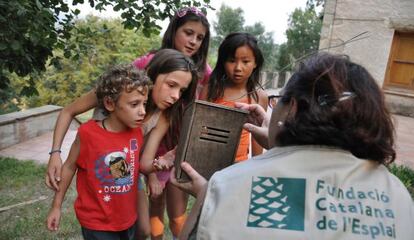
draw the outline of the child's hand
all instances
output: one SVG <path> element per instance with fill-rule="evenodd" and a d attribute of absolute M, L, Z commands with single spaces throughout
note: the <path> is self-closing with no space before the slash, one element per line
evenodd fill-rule
<path fill-rule="evenodd" d="M 45 178 L 45 182 L 48 187 L 53 190 L 57 191 L 59 190 L 58 183 L 60 182 L 61 178 L 61 174 L 62 160 L 59 153 L 55 152 L 50 155 L 48 166 Z"/>
<path fill-rule="evenodd" d="M 164 155 L 153 160 L 153 166 L 157 171 L 161 171 L 168 170 L 175 165 L 174 164 L 174 163 L 176 151 L 176 146 L 174 149 L 168 152 Z"/>
<path fill-rule="evenodd" d="M 153 173 L 151 174 L 149 174 L 148 179 L 149 195 L 151 199 L 154 199 L 159 197 L 162 193 L 164 188 L 158 179 L 157 175 Z"/>
<path fill-rule="evenodd" d="M 61 209 L 59 208 L 52 207 L 48 215 L 46 223 L 49 231 L 57 231 L 59 227 L 61 215 Z"/>

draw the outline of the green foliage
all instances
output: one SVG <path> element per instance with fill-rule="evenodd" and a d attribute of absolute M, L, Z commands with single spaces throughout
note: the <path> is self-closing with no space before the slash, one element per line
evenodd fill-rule
<path fill-rule="evenodd" d="M 264 64 L 264 68 L 261 70 L 268 71 L 273 71 L 277 69 L 278 44 L 274 44 L 273 33 L 274 32 L 266 32 L 263 24 L 259 22 L 251 26 L 246 26 L 243 31 L 250 33 L 257 38 L 258 42 L 258 44 L 263 54 L 265 60 Z"/>
<path fill-rule="evenodd" d="M 213 26 L 216 33 L 216 36 L 212 40 L 213 48 L 217 49 L 220 44 L 227 35 L 234 32 L 239 32 L 243 31 L 244 27 L 245 20 L 243 15 L 244 13 L 242 9 L 238 8 L 234 9 L 223 4 L 222 4 L 219 11 L 218 10 L 216 14 L 217 18 L 217 22 L 213 22 Z"/>
<path fill-rule="evenodd" d="M 71 102 L 76 98 L 93 88 L 95 81 L 100 74 L 110 65 L 128 62 L 132 62 L 135 58 L 144 54 L 153 49 L 159 48 L 160 44 L 160 36 L 154 36 L 151 38 L 146 38 L 140 31 L 136 32 L 122 28 L 120 20 L 107 20 L 89 16 L 85 19 L 76 21 L 68 45 L 75 46 L 73 58 L 64 58 L 64 50 L 55 50 L 54 55 L 60 59 L 59 64 L 48 66 L 45 72 L 41 74 L 35 74 L 25 77 L 20 77 L 15 74 L 9 74 L 8 76 L 11 81 L 7 90 L 0 90 L 5 93 L 0 100 L 1 113 L 5 113 L 22 109 L 50 104 L 59 105 L 63 106 Z M 38 94 L 26 95 L 21 93 L 29 86 L 32 81 Z"/>
<path fill-rule="evenodd" d="M 403 183 L 410 193 L 413 199 L 414 199 L 414 170 L 411 169 L 402 165 L 397 165 L 393 164 L 389 166 L 389 171 L 399 178 L 401 181 Z"/>
<path fill-rule="evenodd" d="M 77 4 L 84 3 L 84 0 L 73 0 L 71 9 L 67 0 L 15 0 L 13 1 L 0 1 L 0 56 L 0 89 L 5 90 L 9 87 L 8 73 L 15 73 L 21 77 L 27 76 L 33 73 L 39 73 L 45 71 L 47 62 L 50 58 L 50 64 L 59 67 L 62 57 L 75 59 L 79 59 L 79 52 L 86 49 L 82 42 L 73 41 L 72 34 L 76 33 L 87 36 L 91 33 L 86 29 L 76 29 L 73 21 L 81 11 L 76 8 Z M 201 6 L 201 3 L 207 3 L 202 8 L 205 12 L 210 0 L 191 0 L 181 1 L 159 0 L 88 0 L 89 5 L 97 10 L 105 10 L 108 6 L 117 11 L 121 11 L 122 25 L 127 29 L 141 30 L 147 38 L 153 34 L 158 34 L 161 28 L 155 20 L 163 20 L 174 15 L 175 10 L 183 6 Z M 26 86 L 21 93 L 27 96 L 36 95 L 35 81 L 28 81 Z M 55 55 L 58 48 L 63 52 L 59 55 Z"/>
<path fill-rule="evenodd" d="M 279 66 L 282 66 L 281 63 L 285 63 L 288 58 L 290 63 L 294 63 L 296 59 L 298 59 L 310 53 L 318 50 L 321 29 L 322 25 L 322 21 L 316 12 L 314 7 L 308 7 L 304 10 L 296 8 L 289 18 L 288 29 L 286 30 L 287 42 L 287 50 L 286 52 L 287 56 L 281 54 L 279 58 Z M 291 68 L 287 68 L 288 71 Z"/>
<path fill-rule="evenodd" d="M 324 7 L 326 0 L 307 0 L 306 6 L 312 8 L 322 6 L 320 7 Z"/>
<path fill-rule="evenodd" d="M 136 32 L 122 28 L 119 20 L 108 20 L 90 16 L 85 19 L 76 22 L 74 32 L 71 39 L 68 43 L 76 45 L 76 42 L 83 42 L 76 49 L 76 58 L 67 59 L 63 57 L 64 51 L 57 51 L 55 55 L 62 58 L 59 67 L 49 66 L 45 72 L 36 84 L 39 94 L 31 97 L 21 96 L 21 104 L 25 107 L 33 107 L 51 104 L 64 106 L 71 102 L 76 98 L 92 89 L 94 87 L 96 79 L 106 70 L 108 66 L 123 63 L 128 63 L 154 49 L 159 49 L 161 39 L 158 35 L 151 38 L 147 38 L 140 32 Z"/>
<path fill-rule="evenodd" d="M 228 34 L 235 32 L 246 32 L 250 33 L 256 37 L 258 41 L 258 44 L 264 56 L 265 61 L 264 70 L 273 70 L 277 68 L 277 52 L 278 45 L 274 44 L 273 33 L 271 32 L 266 32 L 264 25 L 262 23 L 258 22 L 251 26 L 245 26 L 244 11 L 240 8 L 234 9 L 223 4 L 222 5 L 217 13 L 217 21 L 212 24 L 217 35 L 212 39 L 211 48 L 210 52 L 216 53 L 214 54 L 210 54 L 210 60 L 212 57 L 216 58 L 217 54 L 218 48 L 220 44 Z"/>

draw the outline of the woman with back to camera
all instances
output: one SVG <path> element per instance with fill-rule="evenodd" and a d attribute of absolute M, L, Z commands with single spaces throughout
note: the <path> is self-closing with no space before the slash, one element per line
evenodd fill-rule
<path fill-rule="evenodd" d="M 263 154 L 215 173 L 208 182 L 186 163 L 181 164 L 183 168 L 190 176 L 193 182 L 179 183 L 173 178 L 173 183 L 196 196 L 197 200 L 188 219 L 181 239 L 186 239 L 196 233 L 197 239 L 368 239 L 413 239 L 414 205 L 410 195 L 400 180 L 390 173 L 385 166 L 395 161 L 394 140 L 394 128 L 390 114 L 385 106 L 383 93 L 373 78 L 364 67 L 350 61 L 348 57 L 328 54 L 321 54 L 311 57 L 299 66 L 285 87 L 269 121 L 264 111 L 259 105 L 237 104 L 239 108 L 250 110 L 251 123 L 244 126 L 254 134 L 256 140 L 269 150 Z M 194 228 L 198 216 L 198 227 Z"/>

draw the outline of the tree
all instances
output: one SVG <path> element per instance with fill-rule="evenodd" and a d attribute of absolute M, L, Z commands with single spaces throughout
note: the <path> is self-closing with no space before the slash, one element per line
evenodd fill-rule
<path fill-rule="evenodd" d="M 75 27 L 71 33 L 71 38 L 67 44 L 74 44 L 77 42 L 82 42 L 85 49 L 77 49 L 74 54 L 78 55 L 76 59 L 72 58 L 67 59 L 63 57 L 64 51 L 59 49 L 55 50 L 54 55 L 62 58 L 59 68 L 49 65 L 41 76 L 42 81 L 37 81 L 35 85 L 39 95 L 15 97 L 15 102 L 21 107 L 32 107 L 41 106 L 46 104 L 65 105 L 71 102 L 76 98 L 85 93 L 94 87 L 96 80 L 105 70 L 110 65 L 132 62 L 136 57 L 144 54 L 152 49 L 158 49 L 160 46 L 160 36 L 146 38 L 141 31 L 136 32 L 122 27 L 121 20 L 117 19 L 113 20 L 102 19 L 95 17 L 89 16 L 82 20 L 75 21 Z M 17 92 L 21 91 L 25 79 L 17 76 L 13 75 L 11 85 Z M 84 32 L 91 32 L 86 37 Z"/>
<path fill-rule="evenodd" d="M 238 8 L 234 9 L 223 4 L 222 4 L 219 11 L 216 14 L 217 18 L 217 22 L 213 22 L 213 26 L 216 33 L 216 35 L 213 40 L 215 44 L 214 45 L 218 48 L 219 45 L 227 35 L 233 32 L 238 32 L 243 31 L 244 27 L 245 20 L 243 15 L 244 13 L 242 9 Z"/>
<path fill-rule="evenodd" d="M 290 15 L 289 19 L 288 28 L 286 32 L 287 39 L 286 48 L 283 53 L 284 55 L 281 54 L 279 58 L 279 66 L 284 67 L 282 64 L 286 63 L 286 60 L 292 59 L 291 63 L 303 56 L 309 54 L 318 50 L 321 29 L 322 25 L 322 21 L 318 15 L 313 7 L 308 7 L 304 10 L 298 8 Z M 289 70 L 291 66 L 286 68 L 286 70 Z"/>
<path fill-rule="evenodd" d="M 243 30 L 249 33 L 250 33 L 256 37 L 258 41 L 258 44 L 263 54 L 265 61 L 263 70 L 268 71 L 273 71 L 277 69 L 277 63 L 278 45 L 274 43 L 273 34 L 273 32 L 266 32 L 265 29 L 264 25 L 262 23 L 258 22 L 251 26 L 246 26 Z"/>
<path fill-rule="evenodd" d="M 209 51 L 214 53 L 212 55 L 216 53 L 220 44 L 227 35 L 234 32 L 246 32 L 250 33 L 256 37 L 258 41 L 258 44 L 261 49 L 264 56 L 265 62 L 265 70 L 271 70 L 276 68 L 276 64 L 277 46 L 274 42 L 273 37 L 273 33 L 269 32 L 266 32 L 265 28 L 263 24 L 259 22 L 256 23 L 251 26 L 245 26 L 244 11 L 240 8 L 234 9 L 223 4 L 222 5 L 217 13 L 217 22 L 214 22 L 213 24 L 216 35 L 213 39 L 211 46 L 211 51 Z"/>
<path fill-rule="evenodd" d="M 32 73 L 36 74 L 45 70 L 46 63 L 50 58 L 50 63 L 58 66 L 61 58 L 54 56 L 53 49 L 62 49 L 64 58 L 77 57 L 76 51 L 83 48 L 79 42 L 68 44 L 74 27 L 73 20 L 80 12 L 75 6 L 80 3 L 84 3 L 84 0 L 73 0 L 72 4 L 75 9 L 71 9 L 66 0 L 16 0 L 12 1 L 0 1 L 0 92 L 2 97 L 9 84 L 8 73 L 15 73 L 19 76 L 23 77 Z M 202 2 L 208 4 L 201 8 L 206 12 L 206 7 L 210 8 L 208 0 L 190 0 L 182 1 L 160 0 L 88 0 L 90 6 L 97 10 L 103 10 L 108 7 L 112 7 L 116 11 L 121 11 L 122 25 L 128 29 L 141 30 L 147 37 L 154 33 L 158 33 L 161 28 L 155 20 L 163 20 L 172 16 L 177 8 L 191 5 L 199 7 Z M 23 94 L 29 95 L 37 93 L 34 79 L 30 77 Z M 91 33 L 86 28 L 85 36 Z"/>
<path fill-rule="evenodd" d="M 306 6 L 309 8 L 313 8 L 321 6 L 323 8 L 325 4 L 326 0 L 307 0 Z"/>

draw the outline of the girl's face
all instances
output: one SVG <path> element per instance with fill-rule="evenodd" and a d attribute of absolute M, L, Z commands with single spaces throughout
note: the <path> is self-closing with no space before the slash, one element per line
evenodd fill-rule
<path fill-rule="evenodd" d="M 155 83 L 152 90 L 152 99 L 157 107 L 161 110 L 164 110 L 170 107 L 176 102 L 178 101 L 182 94 L 188 87 L 191 83 L 192 77 L 191 73 L 186 71 L 174 71 L 169 73 L 163 74 L 159 74 L 156 79 Z"/>
<path fill-rule="evenodd" d="M 228 58 L 225 63 L 225 69 L 227 77 L 231 80 L 233 84 L 239 85 L 240 84 L 246 84 L 249 78 L 256 67 L 256 63 L 254 54 L 251 48 L 247 45 L 244 45 L 237 48 L 233 57 Z"/>
<path fill-rule="evenodd" d="M 206 29 L 201 22 L 197 21 L 188 21 L 177 29 L 174 41 L 175 45 L 175 49 L 181 52 L 185 55 L 191 57 L 197 53 L 203 41 L 206 34 Z"/>

